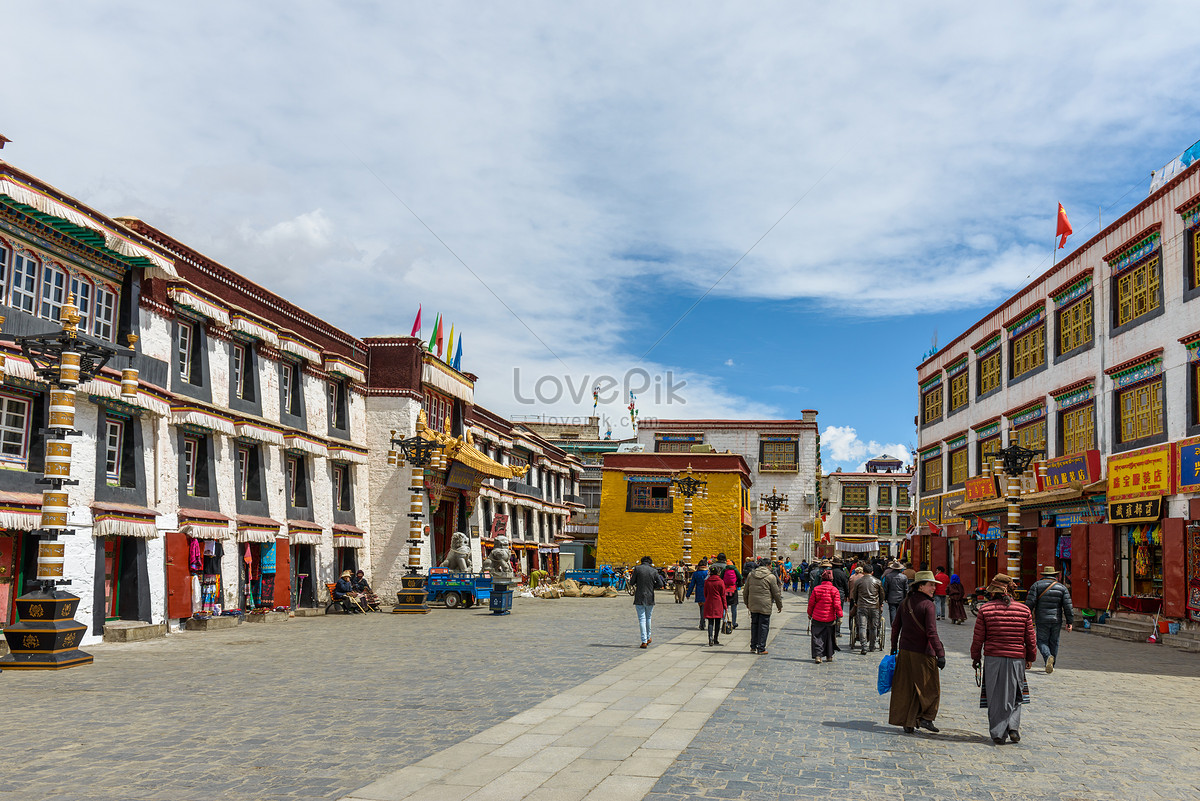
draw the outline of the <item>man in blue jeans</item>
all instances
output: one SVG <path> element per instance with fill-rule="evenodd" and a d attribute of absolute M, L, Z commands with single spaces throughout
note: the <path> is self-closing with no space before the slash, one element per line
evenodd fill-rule
<path fill-rule="evenodd" d="M 651 641 L 651 621 L 655 598 L 654 594 L 656 589 L 665 587 L 665 582 L 659 572 L 653 566 L 651 556 L 642 556 L 639 565 L 634 568 L 630 580 L 634 587 L 634 604 L 639 622 L 641 638 L 641 648 L 647 648 Z"/>
<path fill-rule="evenodd" d="M 1073 607 L 1069 591 L 1065 585 L 1058 581 L 1058 575 L 1054 565 L 1046 565 L 1042 572 L 1042 578 L 1031 586 L 1026 595 L 1026 604 L 1033 613 L 1038 650 L 1044 659 L 1046 675 L 1053 673 L 1059 649 L 1059 637 L 1065 620 L 1067 632 L 1073 629 Z"/>

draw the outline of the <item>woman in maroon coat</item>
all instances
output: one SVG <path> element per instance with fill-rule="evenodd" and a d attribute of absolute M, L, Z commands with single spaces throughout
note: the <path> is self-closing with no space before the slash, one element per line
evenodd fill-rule
<path fill-rule="evenodd" d="M 810 621 L 812 657 L 818 665 L 824 657 L 825 662 L 833 661 L 835 621 L 841 622 L 842 614 L 842 599 L 839 591 L 832 582 L 832 570 L 826 570 L 821 574 L 820 583 L 810 591 L 807 607 L 807 611 Z"/>
<path fill-rule="evenodd" d="M 994 581 L 986 590 L 992 600 L 981 607 L 976 621 L 971 650 L 974 667 L 979 670 L 982 660 L 984 688 L 986 693 L 990 733 L 995 745 L 1004 744 L 1006 736 L 1015 743 L 1020 741 L 1020 720 L 1025 684 L 1025 670 L 1031 667 L 1037 656 L 1037 644 L 1034 623 L 1030 609 L 1023 603 L 1015 602 L 1009 594 L 1007 585 Z"/>
<path fill-rule="evenodd" d="M 936 624 L 936 609 L 932 599 L 937 585 L 936 576 L 928 570 L 916 573 L 907 596 L 898 608 L 892 631 L 892 654 L 897 655 L 890 703 L 889 724 L 903 726 L 905 732 L 912 733 L 918 726 L 935 733 L 940 730 L 933 723 L 940 705 L 940 671 L 946 664 L 944 648 L 938 635 Z"/>
<path fill-rule="evenodd" d="M 727 605 L 724 580 L 721 576 L 714 572 L 709 574 L 704 583 L 703 590 L 704 595 L 703 608 L 703 615 L 708 625 L 708 646 L 720 645 L 719 639 L 720 629 Z"/>

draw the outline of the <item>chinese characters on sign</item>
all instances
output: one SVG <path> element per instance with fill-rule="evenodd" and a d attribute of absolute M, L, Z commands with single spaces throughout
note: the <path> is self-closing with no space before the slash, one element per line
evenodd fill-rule
<path fill-rule="evenodd" d="M 1152 522 L 1159 519 L 1161 511 L 1161 499 L 1156 498 L 1144 500 L 1109 503 L 1109 523 Z"/>
<path fill-rule="evenodd" d="M 1200 492 L 1200 436 L 1178 441 L 1178 472 L 1177 476 L 1178 492 Z"/>
<path fill-rule="evenodd" d="M 962 518 L 956 514 L 956 510 L 966 499 L 965 490 L 959 490 L 946 493 L 941 496 L 942 501 L 941 508 L 941 519 L 944 524 L 956 524 L 962 522 Z"/>
<path fill-rule="evenodd" d="M 1045 462 L 1046 474 L 1042 490 L 1046 490 L 1072 486 L 1081 487 L 1097 480 L 1100 472 L 1100 451 L 1090 450 L 1078 454 L 1050 459 Z"/>
<path fill-rule="evenodd" d="M 490 533 L 493 538 L 505 533 L 508 519 L 508 515 L 502 514 L 496 514 L 494 518 Z"/>
<path fill-rule="evenodd" d="M 923 524 L 928 522 L 941 523 L 941 495 L 926 497 L 921 497 L 919 512 L 919 523 Z"/>
<path fill-rule="evenodd" d="M 998 494 L 996 480 L 994 476 L 977 476 L 966 479 L 965 487 L 966 501 L 976 501 L 999 498 Z"/>
<path fill-rule="evenodd" d="M 1108 486 L 1109 520 L 1114 523 L 1133 522 L 1150 522 L 1158 519 L 1161 512 L 1161 499 L 1174 493 L 1173 444 L 1162 444 L 1120 455 L 1108 456 Z"/>

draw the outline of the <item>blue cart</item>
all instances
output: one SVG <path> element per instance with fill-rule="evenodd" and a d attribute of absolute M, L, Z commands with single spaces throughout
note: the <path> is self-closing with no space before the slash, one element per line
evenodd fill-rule
<path fill-rule="evenodd" d="M 624 589 L 625 580 L 623 575 L 613 569 L 611 565 L 603 565 L 599 568 L 587 570 L 577 570 L 565 571 L 564 577 L 575 581 L 582 585 L 588 585 L 604 587 L 613 587 L 619 591 Z"/>
<path fill-rule="evenodd" d="M 440 602 L 447 608 L 469 608 L 477 604 L 487 604 L 491 598 L 492 583 L 490 573 L 453 573 L 448 568 L 436 567 L 430 569 L 426 586 L 429 604 Z"/>

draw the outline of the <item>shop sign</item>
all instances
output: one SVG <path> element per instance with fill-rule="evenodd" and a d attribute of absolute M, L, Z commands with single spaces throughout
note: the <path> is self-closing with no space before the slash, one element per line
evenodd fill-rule
<path fill-rule="evenodd" d="M 942 501 L 941 506 L 941 519 L 944 524 L 956 524 L 962 522 L 962 518 L 955 513 L 957 509 L 966 499 L 966 495 L 965 490 L 959 490 L 946 493 L 941 496 Z"/>
<path fill-rule="evenodd" d="M 1083 512 L 1072 512 L 1070 513 L 1061 513 L 1054 515 L 1054 527 L 1059 528 L 1069 528 L 1075 525 L 1095 523 L 1103 522 L 1103 515 Z"/>
<path fill-rule="evenodd" d="M 919 516 L 919 523 L 924 524 L 928 522 L 941 523 L 941 495 L 929 497 L 922 497 L 920 501 Z"/>
<path fill-rule="evenodd" d="M 1115 502 L 1109 504 L 1109 522 L 1119 524 L 1124 523 L 1153 522 L 1159 519 L 1161 512 L 1161 498 L 1158 497 L 1133 501 Z"/>
<path fill-rule="evenodd" d="M 1045 478 L 1040 489 L 1045 490 L 1067 487 L 1079 487 L 1098 480 L 1100 472 L 1100 450 L 1090 450 L 1077 454 L 1045 460 Z"/>
<path fill-rule="evenodd" d="M 965 495 L 966 501 L 971 502 L 998 498 L 998 488 L 995 476 L 978 476 L 967 478 L 965 485 Z"/>
<path fill-rule="evenodd" d="M 1179 492 L 1200 492 L 1200 436 L 1182 440 L 1177 443 L 1178 453 L 1177 463 L 1178 467 L 1177 483 Z"/>
<path fill-rule="evenodd" d="M 744 526 L 752 526 L 752 519 L 750 511 L 746 508 L 741 508 L 741 521 Z"/>
<path fill-rule="evenodd" d="M 497 536 L 505 534 L 508 520 L 508 515 L 502 514 L 496 514 L 493 519 L 493 522 L 491 530 L 491 537 L 494 538 Z"/>
<path fill-rule="evenodd" d="M 454 462 L 451 466 L 445 482 L 445 486 L 462 490 L 470 490 L 474 488 L 478 479 L 483 477 L 478 472 L 458 462 Z"/>
<path fill-rule="evenodd" d="M 1168 443 L 1108 457 L 1108 499 L 1111 505 L 1120 502 L 1168 496 L 1174 493 L 1173 444 Z"/>

